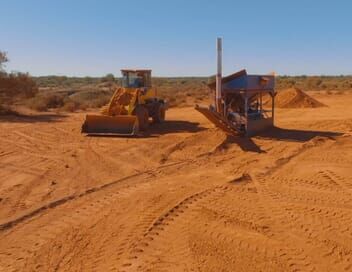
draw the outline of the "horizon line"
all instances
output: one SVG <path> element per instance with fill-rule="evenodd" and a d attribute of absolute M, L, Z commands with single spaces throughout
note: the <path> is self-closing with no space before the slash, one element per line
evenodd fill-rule
<path fill-rule="evenodd" d="M 114 75 L 115 78 L 121 78 L 121 76 L 116 76 L 112 73 L 108 73 L 103 75 L 71 75 L 52 74 L 44 75 L 33 75 L 27 72 L 23 73 L 28 73 L 31 77 L 57 77 L 78 78 L 101 78 L 106 76 L 110 74 Z M 298 74 L 294 75 L 286 74 L 277 74 L 274 76 L 279 77 L 352 77 L 352 74 L 319 74 L 321 75 L 315 74 Z M 189 75 L 165 76 L 153 75 L 152 78 L 209 78 L 214 77 L 217 75 L 215 74 L 214 74 L 206 76 L 204 75 Z M 13 71 L 9 73 L 22 73 L 22 72 L 18 71 Z M 270 75 L 264 73 L 260 75 Z M 223 77 L 227 76 L 228 75 L 223 75 Z M 257 74 L 259 73 L 255 73 L 253 74 Z M 227 74 L 230 75 L 232 74 Z"/>

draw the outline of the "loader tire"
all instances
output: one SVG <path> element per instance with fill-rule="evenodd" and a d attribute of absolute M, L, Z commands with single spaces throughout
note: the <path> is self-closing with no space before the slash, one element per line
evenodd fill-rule
<path fill-rule="evenodd" d="M 156 107 L 156 109 L 154 115 L 152 117 L 154 123 L 160 123 L 164 122 L 165 118 L 165 112 L 166 112 L 165 108 L 163 104 L 159 103 Z"/>
<path fill-rule="evenodd" d="M 139 129 L 142 131 L 144 131 L 148 129 L 149 125 L 149 117 L 148 110 L 142 106 L 138 106 L 135 111 L 135 113 L 138 119 L 139 125 Z"/>

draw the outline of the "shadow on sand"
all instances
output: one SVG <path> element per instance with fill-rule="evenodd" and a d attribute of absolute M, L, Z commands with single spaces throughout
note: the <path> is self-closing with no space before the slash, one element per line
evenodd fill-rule
<path fill-rule="evenodd" d="M 260 133 L 253 137 L 239 136 L 227 136 L 226 140 L 223 143 L 224 147 L 230 144 L 237 144 L 243 151 L 247 151 L 259 153 L 266 153 L 266 151 L 262 150 L 261 147 L 256 144 L 252 139 L 264 139 L 276 141 L 301 142 L 306 142 L 316 137 L 324 137 L 331 138 L 342 135 L 342 133 L 321 131 L 304 130 L 286 129 L 277 127 L 273 127 L 273 128 L 266 131 Z"/>
<path fill-rule="evenodd" d="M 228 135 L 221 145 L 224 149 L 228 148 L 231 144 L 236 144 L 244 151 L 259 153 L 266 153 L 266 151 L 261 149 L 261 147 L 255 143 L 254 139 L 264 139 L 276 141 L 302 142 L 306 142 L 318 136 L 321 137 L 326 137 L 330 138 L 341 135 L 341 133 L 320 131 L 305 130 L 285 129 L 277 127 L 272 128 L 253 137 L 237 136 Z M 199 123 L 195 122 L 185 121 L 169 120 L 159 124 L 151 124 L 148 131 L 144 132 L 136 137 L 143 138 L 158 137 L 158 136 L 171 133 L 194 133 L 206 130 L 206 128 L 199 126 Z M 86 135 L 89 136 L 116 137 L 121 137 L 121 135 Z M 132 136 L 122 136 L 127 138 Z"/>
<path fill-rule="evenodd" d="M 110 137 L 115 138 L 113 137 L 120 138 L 150 138 L 157 137 L 161 135 L 172 133 L 189 133 L 189 132 L 193 133 L 205 130 L 206 128 L 198 126 L 200 124 L 196 122 L 184 121 L 170 120 L 166 120 L 165 122 L 158 124 L 150 124 L 150 125 L 147 131 L 142 131 L 137 135 L 120 135 L 112 133 L 113 134 L 106 133 L 98 134 L 100 133 L 94 134 L 94 133 L 85 135 L 88 137 Z"/>
<path fill-rule="evenodd" d="M 305 142 L 310 140 L 317 136 L 331 138 L 342 135 L 342 133 L 335 132 L 319 131 L 305 130 L 287 129 L 276 127 L 274 127 L 257 135 L 258 138 L 269 139 L 281 141 L 301 142 Z"/>
<path fill-rule="evenodd" d="M 60 122 L 65 118 L 68 116 L 63 114 L 48 113 L 44 113 L 46 114 L 30 115 L 18 114 L 4 115 L 0 115 L 0 122 L 4 122 L 23 123 L 28 123 L 49 122 Z"/>
<path fill-rule="evenodd" d="M 149 131 L 145 134 L 146 137 L 150 136 L 151 137 L 165 134 L 174 133 L 185 133 L 189 132 L 193 133 L 202 131 L 206 129 L 207 128 L 201 127 L 200 128 L 199 123 L 195 122 L 186 121 L 170 120 L 166 120 L 166 121 L 160 124 L 153 124 L 149 127 Z"/>
<path fill-rule="evenodd" d="M 246 151 L 258 153 L 267 153 L 261 149 L 252 139 L 251 137 L 241 136 L 235 136 L 227 135 L 227 137 L 223 143 L 221 144 L 226 147 L 231 144 L 236 144 L 244 151 Z"/>

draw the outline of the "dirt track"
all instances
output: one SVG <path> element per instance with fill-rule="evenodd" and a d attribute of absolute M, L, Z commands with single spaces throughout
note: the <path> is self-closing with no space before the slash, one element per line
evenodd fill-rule
<path fill-rule="evenodd" d="M 1 119 L 0 128 L 0 271 L 333 271 L 352 271 L 352 112 L 349 106 L 352 102 L 352 95 L 317 96 L 328 108 L 278 110 L 276 123 L 279 128 L 252 139 L 227 137 L 209 124 L 206 120 L 191 108 L 169 110 L 168 123 L 152 127 L 151 134 L 141 138 L 84 137 L 79 133 L 84 114 L 72 114 L 68 116 L 48 115 L 30 118 Z"/>

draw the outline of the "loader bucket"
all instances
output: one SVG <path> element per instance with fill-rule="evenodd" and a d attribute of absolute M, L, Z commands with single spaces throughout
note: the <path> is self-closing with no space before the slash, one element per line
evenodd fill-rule
<path fill-rule="evenodd" d="M 139 129 L 138 120 L 137 116 L 129 115 L 110 116 L 98 115 L 86 115 L 85 123 L 83 123 L 81 132 L 90 135 L 111 135 L 128 136 L 132 136 L 137 134 Z"/>

